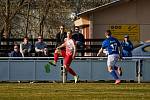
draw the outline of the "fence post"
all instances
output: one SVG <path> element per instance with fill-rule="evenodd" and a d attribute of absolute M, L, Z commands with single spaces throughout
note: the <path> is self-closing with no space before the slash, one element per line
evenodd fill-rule
<path fill-rule="evenodd" d="M 67 77 L 67 73 L 65 67 L 63 65 L 63 59 L 61 59 L 61 65 L 62 75 L 62 79 L 63 83 L 66 83 Z"/>
<path fill-rule="evenodd" d="M 142 82 L 141 81 L 141 63 L 139 58 L 138 60 L 138 83 Z"/>

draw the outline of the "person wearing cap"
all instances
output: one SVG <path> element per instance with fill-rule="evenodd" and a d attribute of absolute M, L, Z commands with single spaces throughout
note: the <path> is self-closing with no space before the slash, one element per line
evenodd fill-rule
<path fill-rule="evenodd" d="M 122 57 L 132 57 L 133 44 L 132 43 L 129 39 L 129 37 L 130 36 L 126 35 L 125 34 L 124 39 L 121 43 L 122 49 Z"/>
<path fill-rule="evenodd" d="M 105 48 L 108 52 L 108 56 L 107 63 L 108 72 L 112 75 L 115 80 L 115 84 L 119 84 L 121 82 L 119 78 L 118 73 L 121 77 L 122 72 L 121 67 L 117 67 L 116 62 L 117 64 L 118 59 L 121 58 L 121 46 L 119 41 L 115 38 L 111 36 L 111 31 L 109 30 L 108 29 L 105 33 L 106 38 L 103 42 L 101 48 L 97 54 L 98 57 L 103 51 Z M 118 75 L 116 72 L 117 69 Z"/>

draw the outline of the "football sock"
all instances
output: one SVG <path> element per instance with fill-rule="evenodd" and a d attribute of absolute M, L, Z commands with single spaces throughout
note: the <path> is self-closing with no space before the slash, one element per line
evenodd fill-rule
<path fill-rule="evenodd" d="M 69 67 L 67 67 L 66 70 L 71 74 L 74 76 L 76 76 L 76 73 Z"/>
<path fill-rule="evenodd" d="M 118 66 L 114 66 L 114 70 L 117 70 L 118 68 Z"/>
<path fill-rule="evenodd" d="M 115 71 L 116 70 L 112 70 L 110 73 L 113 77 L 115 80 L 119 79 Z"/>
<path fill-rule="evenodd" d="M 54 61 L 50 61 L 49 63 L 54 66 L 56 66 L 56 62 Z"/>
<path fill-rule="evenodd" d="M 57 62 L 59 55 L 56 53 L 54 53 L 54 61 Z"/>

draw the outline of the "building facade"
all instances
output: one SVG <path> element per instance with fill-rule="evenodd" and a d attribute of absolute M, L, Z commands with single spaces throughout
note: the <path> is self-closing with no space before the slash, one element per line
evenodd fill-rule
<path fill-rule="evenodd" d="M 131 40 L 134 41 L 145 41 L 150 40 L 150 11 L 149 13 L 150 8 L 149 3 L 150 5 L 150 0 L 115 0 L 115 1 L 86 11 L 78 14 L 78 18 L 75 22 L 76 27 L 77 26 L 79 26 L 82 28 L 82 32 L 85 36 L 86 38 L 93 39 L 101 39 L 105 38 L 103 33 L 107 30 L 110 29 L 115 37 L 116 37 L 120 40 L 122 40 L 124 35 L 127 34 L 129 35 Z"/>

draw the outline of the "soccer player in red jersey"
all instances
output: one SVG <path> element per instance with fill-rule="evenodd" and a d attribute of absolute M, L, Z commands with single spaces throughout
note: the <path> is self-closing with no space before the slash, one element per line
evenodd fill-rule
<path fill-rule="evenodd" d="M 62 57 L 64 57 L 64 66 L 67 71 L 74 76 L 75 83 L 77 83 L 78 79 L 78 76 L 77 75 L 70 66 L 70 65 L 72 61 L 75 57 L 76 53 L 76 46 L 75 42 L 72 38 L 72 31 L 71 30 L 67 32 L 67 38 L 65 38 L 64 43 L 56 48 L 58 51 L 57 51 L 58 53 L 60 49 L 65 47 L 66 48 L 65 52 L 61 52 Z M 57 52 L 55 55 L 54 53 L 54 62 L 50 62 L 50 64 L 55 65 L 56 65 L 59 55 Z"/>

